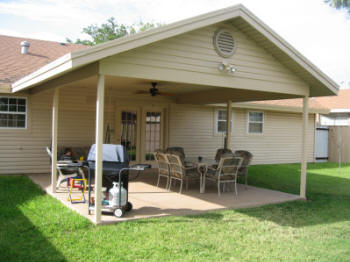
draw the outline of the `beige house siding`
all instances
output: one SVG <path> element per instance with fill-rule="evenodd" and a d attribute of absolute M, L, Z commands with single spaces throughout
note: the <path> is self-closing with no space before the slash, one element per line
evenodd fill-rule
<path fill-rule="evenodd" d="M 247 133 L 247 116 L 249 109 L 233 109 L 233 126 L 231 142 L 231 148 L 234 150 L 246 150 L 251 151 L 254 155 L 254 159 L 253 164 L 293 163 L 301 161 L 301 151 L 302 115 L 294 113 L 285 113 L 269 111 L 264 111 L 264 133 L 260 135 Z M 199 155 L 212 158 L 215 154 L 217 148 L 223 147 L 224 142 L 224 138 L 222 134 L 217 134 L 215 128 L 215 109 L 211 107 L 202 107 L 171 105 L 169 123 L 170 127 L 169 132 L 169 142 L 170 146 L 180 146 L 184 147 L 186 154 L 190 156 L 197 156 Z M 310 114 L 310 118 L 307 135 L 308 155 L 308 162 L 314 161 L 314 115 Z"/>
<path fill-rule="evenodd" d="M 126 77 L 134 77 L 148 79 L 157 79 L 165 81 L 179 81 L 191 84 L 204 84 L 210 86 L 216 86 L 231 87 L 254 90 L 276 92 L 276 90 L 282 93 L 306 95 L 308 91 L 307 84 L 278 61 L 257 43 L 248 38 L 246 35 L 234 27 L 224 23 L 220 25 L 211 26 L 197 30 L 161 41 L 107 58 L 101 61 L 100 72 L 104 74 Z M 216 29 L 224 27 L 231 31 L 235 38 L 237 48 L 233 56 L 226 59 L 220 57 L 216 52 L 213 45 L 213 36 Z M 219 72 L 218 65 L 221 61 L 226 61 L 237 67 L 237 71 L 234 77 Z"/>
<path fill-rule="evenodd" d="M 49 173 L 49 159 L 44 148 L 51 144 L 51 110 L 52 92 L 44 92 L 28 96 L 28 128 L 24 130 L 10 130 L 0 129 L 0 174 L 27 173 Z M 233 128 L 231 146 L 234 150 L 241 149 L 249 150 L 255 155 L 254 164 L 284 163 L 299 162 L 301 149 L 301 114 L 265 111 L 264 134 L 260 135 L 251 135 L 247 133 L 247 115 L 248 109 L 233 109 Z M 164 121 L 165 137 L 168 129 L 169 135 L 165 139 L 172 146 L 184 146 L 187 156 L 198 156 L 213 157 L 217 148 L 223 147 L 223 135 L 215 133 L 215 107 L 180 105 L 157 99 L 157 104 L 169 109 L 169 119 Z M 91 88 L 62 88 L 60 95 L 58 133 L 58 146 L 89 146 L 94 143 L 95 135 L 95 90 Z M 119 128 L 115 123 L 116 115 L 116 108 L 121 104 L 117 101 L 123 101 L 123 106 L 129 105 L 133 107 L 150 108 L 149 100 L 121 99 L 114 94 L 109 96 L 110 89 L 106 89 L 106 95 L 111 98 L 106 101 L 105 112 L 105 122 L 110 124 L 111 128 Z M 308 161 L 313 161 L 314 117 L 310 115 L 308 134 Z M 116 140 L 112 133 L 112 142 Z"/>
<path fill-rule="evenodd" d="M 19 96 L 28 96 L 28 128 L 24 130 L 8 129 L 0 129 L 0 174 L 25 173 L 47 173 L 49 170 L 49 157 L 44 149 L 51 144 L 51 116 L 52 92 L 46 92 L 30 96 L 24 95 Z M 58 142 L 61 145 L 77 146 L 90 145 L 94 140 L 95 126 L 95 118 L 94 103 L 87 104 L 85 100 L 79 102 L 79 90 L 75 90 L 73 93 L 68 90 L 63 90 L 60 96 L 61 101 L 59 111 Z"/>

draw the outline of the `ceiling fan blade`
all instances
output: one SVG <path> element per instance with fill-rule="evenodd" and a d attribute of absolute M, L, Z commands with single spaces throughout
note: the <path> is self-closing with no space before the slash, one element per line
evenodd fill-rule
<path fill-rule="evenodd" d="M 165 96 L 170 96 L 174 97 L 178 95 L 177 94 L 171 93 L 162 92 L 158 92 L 158 95 Z"/>
<path fill-rule="evenodd" d="M 135 94 L 149 94 L 149 91 L 142 90 L 138 90 L 133 93 Z"/>

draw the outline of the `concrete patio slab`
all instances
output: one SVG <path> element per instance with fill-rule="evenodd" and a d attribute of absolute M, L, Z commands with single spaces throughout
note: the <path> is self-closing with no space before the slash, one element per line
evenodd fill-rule
<path fill-rule="evenodd" d="M 172 191 L 168 191 L 161 187 L 156 187 L 156 177 L 155 172 L 147 172 L 136 180 L 129 183 L 129 200 L 133 205 L 133 210 L 126 213 L 124 217 L 118 218 L 107 213 L 102 215 L 102 224 L 145 218 L 173 215 L 178 216 L 201 213 L 222 209 L 233 209 L 255 207 L 264 205 L 297 200 L 301 200 L 300 196 L 251 186 L 245 189 L 244 185 L 238 184 L 238 197 L 232 192 L 223 192 L 219 198 L 215 184 L 207 184 L 205 194 L 199 194 L 199 185 L 195 184 L 190 185 L 190 189 L 182 194 L 178 194 L 179 186 L 173 186 Z M 84 216 L 93 222 L 94 216 L 88 214 L 88 204 L 71 204 L 67 199 L 68 194 L 67 189 L 64 185 L 55 193 L 51 193 L 50 184 L 51 178 L 49 174 L 31 175 L 29 177 L 45 191 L 52 196 L 73 210 Z M 79 193 L 75 193 L 77 198 Z"/>

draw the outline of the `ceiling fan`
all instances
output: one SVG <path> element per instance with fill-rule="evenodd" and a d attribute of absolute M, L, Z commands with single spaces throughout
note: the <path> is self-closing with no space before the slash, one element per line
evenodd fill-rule
<path fill-rule="evenodd" d="M 137 94 L 149 94 L 153 97 L 158 95 L 163 96 L 176 96 L 176 94 L 172 93 L 160 92 L 158 88 L 157 87 L 156 88 L 157 84 L 156 82 L 152 82 L 151 84 L 152 86 L 148 91 L 144 90 L 139 90 L 134 93 Z"/>

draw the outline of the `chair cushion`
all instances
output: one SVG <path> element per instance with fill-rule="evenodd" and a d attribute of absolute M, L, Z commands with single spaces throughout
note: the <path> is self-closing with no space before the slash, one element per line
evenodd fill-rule
<path fill-rule="evenodd" d="M 196 168 L 192 168 L 190 169 L 186 169 L 186 176 L 196 178 L 194 177 L 199 177 L 199 174 Z"/>

